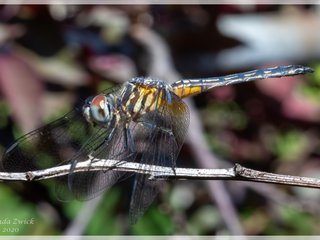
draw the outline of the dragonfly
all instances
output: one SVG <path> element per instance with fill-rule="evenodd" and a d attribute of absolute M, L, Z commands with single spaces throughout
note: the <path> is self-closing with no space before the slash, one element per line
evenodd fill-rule
<path fill-rule="evenodd" d="M 90 171 L 90 165 L 85 172 L 75 172 L 74 169 L 77 163 L 88 160 L 89 155 L 95 159 L 112 159 L 123 161 L 140 163 L 145 169 L 150 165 L 169 167 L 175 170 L 177 157 L 185 139 L 189 123 L 189 110 L 183 99 L 187 97 L 194 96 L 216 87 L 263 79 L 290 76 L 314 72 L 312 68 L 298 65 L 289 65 L 262 69 L 218 77 L 191 79 L 183 79 L 170 84 L 156 79 L 140 77 L 134 78 L 122 85 L 112 88 L 86 100 L 82 107 L 74 109 L 60 118 L 17 139 L 6 151 L 1 162 L 1 167 L 7 172 L 23 172 L 36 170 L 58 165 L 70 164 L 70 173 L 66 176 L 59 178 L 55 187 L 57 197 L 61 200 L 67 200 L 71 198 L 82 200 L 87 200 L 96 196 L 107 190 L 117 182 L 130 176 L 134 177 L 129 212 L 131 223 L 135 223 L 143 214 L 151 204 L 161 188 L 163 181 L 155 181 L 149 180 L 147 175 L 116 171 L 109 167 L 100 171 Z"/>

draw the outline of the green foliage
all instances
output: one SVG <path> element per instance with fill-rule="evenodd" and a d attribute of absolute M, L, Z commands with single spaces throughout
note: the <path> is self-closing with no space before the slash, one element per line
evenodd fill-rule
<path fill-rule="evenodd" d="M 114 188 L 106 194 L 100 204 L 100 205 L 95 212 L 86 230 L 86 234 L 91 235 L 117 235 L 121 234 L 121 230 L 123 226 L 121 226 L 121 222 L 118 221 L 116 215 L 117 204 L 121 201 L 121 192 L 119 188 Z"/>
<path fill-rule="evenodd" d="M 214 133 L 204 133 L 204 136 L 208 144 L 212 150 L 213 151 L 219 155 L 225 157 L 229 157 L 231 152 L 230 148 L 232 147 L 226 142 L 222 141 L 221 140 L 217 135 L 219 134 Z"/>
<path fill-rule="evenodd" d="M 316 65 L 314 68 L 315 71 L 314 74 L 304 76 L 308 80 L 304 82 L 303 82 L 300 87 L 299 89 L 302 94 L 311 100 L 316 104 L 318 104 L 319 100 L 320 88 L 320 65 Z"/>
<path fill-rule="evenodd" d="M 73 201 L 63 203 L 63 208 L 64 212 L 70 219 L 74 219 L 76 217 L 83 206 L 84 204 L 84 202 L 76 200 L 71 200 Z"/>
<path fill-rule="evenodd" d="M 174 225 L 170 217 L 162 212 L 161 212 L 159 208 L 155 206 L 151 206 L 148 210 L 144 216 L 133 226 L 132 227 L 132 234 L 137 235 L 164 235 L 173 234 L 174 232 Z"/>
<path fill-rule="evenodd" d="M 71 102 L 68 104 L 64 104 L 66 105 L 61 106 L 57 109 L 56 109 L 46 116 L 44 116 L 43 123 L 43 125 L 47 124 L 60 118 L 66 114 L 70 111 L 71 111 Z"/>
<path fill-rule="evenodd" d="M 315 219 L 309 214 L 304 213 L 294 208 L 287 207 L 285 206 L 281 206 L 283 207 L 279 207 L 279 220 L 275 222 L 270 222 L 267 228 L 266 229 L 266 234 L 277 235 L 309 235 L 313 233 L 313 228 L 315 228 L 316 224 Z"/>
<path fill-rule="evenodd" d="M 9 108 L 7 106 L 4 101 L 0 101 L 0 129 L 5 127 L 8 123 Z"/>
<path fill-rule="evenodd" d="M 314 79 L 314 81 L 319 87 L 320 85 L 320 64 L 317 64 L 314 68 L 315 71 L 314 74 L 310 75 L 308 75 L 308 77 Z"/>
<path fill-rule="evenodd" d="M 113 85 L 115 84 L 113 84 L 108 81 L 101 81 L 103 82 L 99 82 L 101 83 L 99 84 L 97 92 L 99 93 L 107 90 L 115 86 Z"/>
<path fill-rule="evenodd" d="M 277 134 L 274 139 L 272 151 L 275 154 L 280 158 L 284 160 L 298 160 L 302 155 L 308 144 L 308 140 L 307 138 L 303 133 L 296 130 L 292 130 L 290 131 L 286 131 L 282 133 Z"/>
<path fill-rule="evenodd" d="M 247 126 L 248 120 L 246 115 L 238 104 L 234 102 L 215 102 L 211 101 L 208 105 L 205 110 L 202 111 L 202 118 L 205 125 L 215 128 L 227 128 L 237 130 L 243 129 Z"/>
<path fill-rule="evenodd" d="M 248 121 L 247 117 L 245 113 L 237 103 L 233 102 L 210 102 L 207 107 L 207 108 L 201 111 L 202 120 L 206 129 L 204 133 L 206 139 L 213 152 L 214 152 L 224 157 L 229 157 L 232 151 L 232 146 L 227 142 L 220 139 L 220 134 L 224 135 L 224 131 L 231 130 L 239 131 L 244 129 L 247 125 Z"/>
<path fill-rule="evenodd" d="M 0 206 L 1 217 L 0 218 L 0 235 L 19 235 L 52 234 L 56 234 L 55 230 L 52 227 L 52 220 L 44 215 L 39 215 L 35 205 L 24 201 L 11 191 L 10 188 L 4 185 L 0 185 L 0 202 L 2 203 Z"/>

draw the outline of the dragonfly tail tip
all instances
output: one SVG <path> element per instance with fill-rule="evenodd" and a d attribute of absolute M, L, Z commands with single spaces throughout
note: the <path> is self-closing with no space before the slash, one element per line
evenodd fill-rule
<path fill-rule="evenodd" d="M 299 66 L 302 68 L 301 72 L 304 73 L 313 73 L 314 71 L 314 69 L 310 67 L 304 66 Z"/>

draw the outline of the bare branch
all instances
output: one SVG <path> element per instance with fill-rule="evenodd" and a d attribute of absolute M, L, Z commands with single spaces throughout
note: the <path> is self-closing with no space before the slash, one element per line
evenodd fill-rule
<path fill-rule="evenodd" d="M 108 169 L 112 171 L 122 171 L 150 175 L 149 180 L 161 180 L 165 179 L 188 180 L 198 179 L 199 180 L 234 180 L 260 182 L 280 184 L 313 188 L 320 188 L 320 179 L 314 178 L 295 176 L 278 174 L 259 171 L 244 167 L 236 163 L 234 167 L 225 169 L 207 169 L 185 168 L 177 168 L 173 169 L 169 167 L 165 167 L 131 162 L 112 160 L 107 160 L 94 158 L 90 158 L 89 160 L 78 163 L 73 172 L 99 171 Z M 18 173 L 12 173 L 0 172 L 0 180 L 6 180 L 35 181 L 57 177 L 69 174 L 71 164 L 59 166 L 42 170 L 33 171 Z"/>

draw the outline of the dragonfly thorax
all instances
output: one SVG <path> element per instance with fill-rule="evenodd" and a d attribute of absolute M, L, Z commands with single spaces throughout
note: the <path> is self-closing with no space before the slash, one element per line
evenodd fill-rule
<path fill-rule="evenodd" d="M 113 102 L 111 98 L 103 94 L 101 94 L 89 99 L 87 99 L 86 103 L 83 108 L 83 113 L 87 121 L 91 123 L 95 126 L 106 127 L 108 127 L 113 117 Z"/>

